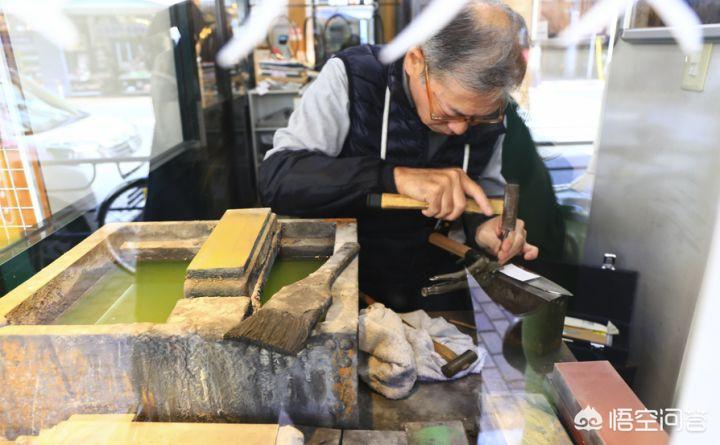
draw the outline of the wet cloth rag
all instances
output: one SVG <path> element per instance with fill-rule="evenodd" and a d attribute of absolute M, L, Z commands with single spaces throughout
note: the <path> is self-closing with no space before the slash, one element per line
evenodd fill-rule
<path fill-rule="evenodd" d="M 431 319 L 425 311 L 420 310 L 404 314 L 398 314 L 378 302 L 361 311 L 359 322 L 360 346 L 359 376 L 374 390 L 391 399 L 403 398 L 409 394 L 416 380 L 427 381 L 449 380 L 441 373 L 441 368 L 446 362 L 434 349 L 432 342 L 434 340 L 445 345 L 459 355 L 470 349 L 475 350 L 479 358 L 468 368 L 455 375 L 453 379 L 472 373 L 480 373 L 485 360 L 486 352 L 481 346 L 475 346 L 471 337 L 461 332 L 441 317 Z M 404 324 L 404 319 L 410 326 Z"/>

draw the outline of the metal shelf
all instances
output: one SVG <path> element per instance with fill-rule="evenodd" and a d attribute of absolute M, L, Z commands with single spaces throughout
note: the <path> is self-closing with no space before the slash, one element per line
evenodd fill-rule
<path fill-rule="evenodd" d="M 287 127 L 287 121 L 279 119 L 262 121 L 261 117 L 266 117 L 281 110 L 289 108 L 294 109 L 296 101 L 301 95 L 301 90 L 270 90 L 261 95 L 254 89 L 248 92 L 251 128 L 252 149 L 254 154 L 256 174 L 257 175 L 260 163 L 264 154 L 268 148 L 267 144 L 262 144 L 261 137 L 267 138 L 268 133 L 273 133 L 279 129 Z"/>

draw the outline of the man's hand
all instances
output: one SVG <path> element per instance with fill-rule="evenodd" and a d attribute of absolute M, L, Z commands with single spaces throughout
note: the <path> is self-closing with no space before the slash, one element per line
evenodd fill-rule
<path fill-rule="evenodd" d="M 501 242 L 500 237 L 502 233 L 501 226 L 501 217 L 498 216 L 487 221 L 479 226 L 476 233 L 475 240 L 477 244 L 491 254 L 497 257 L 500 264 L 505 263 L 517 255 L 522 254 L 525 260 L 533 260 L 538 257 L 539 251 L 537 247 L 526 242 L 527 231 L 524 228 L 524 222 L 518 218 L 516 223 L 516 227 L 514 231 L 509 233 L 505 240 Z"/>
<path fill-rule="evenodd" d="M 394 176 L 396 187 L 399 193 L 418 200 L 428 203 L 428 208 L 422 211 L 425 216 L 448 220 L 454 220 L 460 217 L 465 209 L 467 201 L 466 195 L 472 197 L 487 216 L 492 216 L 492 208 L 482 188 L 465 173 L 462 169 L 456 168 L 428 169 L 403 167 L 394 167 Z"/>

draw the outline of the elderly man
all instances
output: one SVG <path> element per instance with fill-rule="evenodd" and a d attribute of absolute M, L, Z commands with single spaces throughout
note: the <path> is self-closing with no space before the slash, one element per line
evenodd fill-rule
<path fill-rule="evenodd" d="M 435 308 L 432 299 L 419 299 L 420 291 L 430 275 L 459 269 L 452 259 L 427 243 L 427 238 L 437 220 L 461 220 L 467 240 L 505 262 L 518 254 L 530 261 L 540 255 L 555 257 L 561 254 L 564 235 L 563 224 L 547 172 L 509 94 L 520 84 L 526 69 L 526 30 L 522 18 L 502 3 L 491 0 L 475 0 L 468 5 L 448 26 L 421 46 L 413 48 L 400 60 L 385 66 L 378 60 L 379 46 L 357 46 L 341 52 L 328 61 L 290 118 L 288 127 L 275 132 L 274 143 L 260 167 L 261 199 L 279 213 L 299 216 L 326 217 L 349 216 L 357 218 L 360 247 L 360 288 L 393 309 L 401 311 L 422 307 Z M 486 193 L 501 193 L 505 180 L 519 182 L 521 189 L 518 229 L 501 243 L 499 232 L 499 218 L 462 216 L 469 195 L 490 215 Z M 429 203 L 424 212 L 368 210 L 365 205 L 367 194 L 374 192 L 398 192 Z M 464 299 L 444 299 L 457 303 Z"/>

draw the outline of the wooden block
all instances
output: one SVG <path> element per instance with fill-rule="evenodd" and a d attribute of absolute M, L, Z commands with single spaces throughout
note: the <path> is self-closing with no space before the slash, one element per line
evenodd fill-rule
<path fill-rule="evenodd" d="M 341 445 L 342 430 L 336 429 L 318 427 L 298 426 L 298 427 L 304 436 L 305 445 Z"/>
<path fill-rule="evenodd" d="M 310 258 L 317 257 L 327 257 L 332 255 L 334 246 L 334 240 L 331 236 L 330 238 L 283 238 L 280 251 L 280 255 L 284 257 L 291 257 L 295 258 L 304 257 Z"/>
<path fill-rule="evenodd" d="M 573 445 L 557 417 L 553 408 L 542 394 L 524 393 L 491 393 L 482 395 L 481 432 L 477 443 L 490 443 L 498 445 L 518 445 L 522 444 L 549 445 Z"/>
<path fill-rule="evenodd" d="M 275 261 L 279 251 L 280 241 L 280 234 L 279 231 L 272 235 L 269 245 L 268 254 L 263 256 L 264 258 L 264 264 L 258 268 L 258 272 L 253 283 L 248 282 L 248 291 L 253 311 L 258 310 L 261 306 L 261 296 L 266 282 L 269 276 L 271 268 Z"/>
<path fill-rule="evenodd" d="M 345 445 L 407 445 L 407 440 L 405 432 L 401 431 L 388 431 L 366 430 L 344 430 L 342 437 L 342 444 Z"/>
<path fill-rule="evenodd" d="M 181 423 L 121 422 L 110 420 L 65 421 L 40 434 L 37 443 L 44 445 L 66 443 L 89 445 L 130 445 L 153 444 L 194 445 L 219 444 L 258 445 L 274 444 L 277 436 L 278 424 L 230 424 L 208 423 Z"/>
<path fill-rule="evenodd" d="M 250 299 L 246 297 L 200 297 L 196 298 L 184 298 L 179 300 L 165 323 L 172 324 L 180 324 L 185 329 L 199 334 L 205 338 L 214 338 L 221 339 L 224 333 L 244 319 L 250 311 Z"/>
<path fill-rule="evenodd" d="M 277 217 L 266 209 L 229 210 L 217 225 L 188 268 L 184 285 L 184 293 L 186 298 L 225 296 L 247 296 L 252 292 L 259 274 L 270 254 L 270 250 L 277 247 L 278 243 L 272 243 L 278 236 Z M 261 220 L 263 215 L 267 216 L 261 227 L 256 224 L 252 230 L 243 230 L 239 221 L 245 220 L 242 216 L 249 211 L 252 219 Z M 241 260 L 230 245 L 236 240 L 237 251 L 244 250 L 249 256 Z M 234 212 L 239 212 L 240 217 L 236 217 Z M 244 242 L 239 240 L 244 237 Z"/>
<path fill-rule="evenodd" d="M 221 276 L 213 276 L 213 271 L 194 271 L 193 275 L 188 272 L 184 285 L 184 295 L 188 298 L 211 296 L 248 296 L 252 291 L 258 279 L 270 258 L 276 253 L 279 244 L 277 240 L 278 234 L 276 228 L 275 218 L 273 215 L 271 225 L 261 234 L 260 249 L 254 256 L 245 272 L 234 275 L 227 271 Z"/>
<path fill-rule="evenodd" d="M 74 414 L 66 421 L 70 422 L 81 421 L 90 421 L 121 422 L 131 422 L 135 420 L 136 415 L 131 413 L 132 414 Z"/>
<path fill-rule="evenodd" d="M 588 362 L 556 363 L 549 380 L 557 408 L 563 422 L 572 435 L 576 442 L 607 445 L 635 445 L 666 444 L 669 440 L 668 434 L 661 430 L 658 422 L 646 422 L 650 418 L 648 413 L 643 416 L 644 422 L 638 427 L 635 423 L 636 412 L 642 413 L 646 408 L 608 361 L 592 361 Z M 625 428 L 613 423 L 618 418 L 613 415 L 619 409 L 629 411 L 632 427 L 629 431 L 620 431 Z"/>
<path fill-rule="evenodd" d="M 466 434 L 462 421 L 456 421 L 424 422 L 409 422 L 404 425 L 408 445 L 432 445 L 436 444 L 459 445 L 469 445 Z"/>
<path fill-rule="evenodd" d="M 112 223 L 104 226 L 20 285 L 15 288 L 0 299 L 0 317 L 4 317 L 10 324 L 39 324 L 51 322 L 65 307 L 57 308 L 67 302 L 66 295 L 77 281 L 89 270 L 102 268 L 109 260 L 103 252 L 102 245 L 109 236 L 121 226 Z"/>
<path fill-rule="evenodd" d="M 211 233 L 189 266 L 188 273 L 189 278 L 214 276 L 212 277 L 236 277 L 247 271 L 249 265 L 260 247 L 261 235 L 266 229 L 272 215 L 269 208 L 262 209 L 247 209 L 229 210 L 225 213 Z"/>
<path fill-rule="evenodd" d="M 169 259 L 173 260 L 182 259 L 191 259 L 198 253 L 204 241 L 204 238 L 194 238 L 190 239 L 166 240 L 155 240 L 127 241 L 122 243 L 120 249 L 123 254 L 128 254 L 135 255 L 138 260 L 162 260 Z"/>
<path fill-rule="evenodd" d="M 602 332 L 569 326 L 565 325 L 563 329 L 563 337 L 595 343 L 609 346 L 613 337 Z"/>

